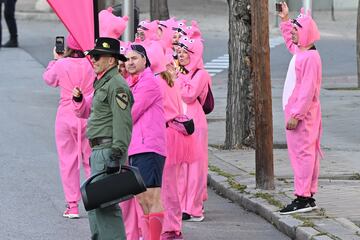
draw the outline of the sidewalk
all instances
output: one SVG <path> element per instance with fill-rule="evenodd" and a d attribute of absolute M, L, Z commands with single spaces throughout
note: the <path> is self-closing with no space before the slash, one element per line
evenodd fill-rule
<path fill-rule="evenodd" d="M 289 216 L 281 216 L 278 212 L 282 207 L 293 200 L 293 175 L 286 149 L 274 149 L 275 190 L 267 191 L 256 189 L 255 176 L 255 151 L 251 149 L 231 150 L 220 150 L 225 138 L 225 116 L 227 89 L 222 86 L 213 86 L 216 103 L 215 111 L 208 116 L 209 128 L 209 185 L 216 189 L 219 193 L 249 210 L 259 214 L 293 239 L 314 239 L 318 240 L 333 239 L 360 239 L 360 198 L 359 190 L 360 184 L 360 143 L 359 130 L 355 127 L 359 121 L 360 90 L 350 90 L 357 85 L 357 79 L 353 77 L 336 77 L 328 76 L 323 78 L 323 88 L 321 94 L 324 130 L 322 140 L 322 146 L 325 157 L 321 161 L 321 171 L 319 185 L 319 193 L 315 195 L 319 209 L 310 213 L 296 214 Z M 351 19 L 356 19 L 356 12 L 343 12 L 338 14 L 337 22 L 331 22 L 326 12 L 319 12 L 314 15 L 322 34 L 326 37 L 351 39 L 355 39 L 355 32 L 347 29 L 356 29 Z M 272 79 L 274 143 L 277 146 L 285 146 L 285 134 L 281 102 L 283 79 Z M 214 82 L 227 82 L 227 71 L 215 76 Z M 335 88 L 340 90 L 326 90 Z"/>
<path fill-rule="evenodd" d="M 293 188 L 292 173 L 286 149 L 274 149 L 275 185 L 276 189 L 272 191 L 262 191 L 255 188 L 255 150 L 246 149 L 226 151 L 215 147 L 224 144 L 225 134 L 225 120 L 226 98 L 227 93 L 226 84 L 214 85 L 213 91 L 216 102 L 215 111 L 208 116 L 209 128 L 209 185 L 215 189 L 222 195 L 239 204 L 250 211 L 255 211 L 293 239 L 314 239 L 318 240 L 335 239 L 360 239 L 360 229 L 356 224 L 360 225 L 360 196 L 359 192 L 360 182 L 360 165 L 358 161 L 360 157 L 360 133 L 356 125 L 360 120 L 359 103 L 360 90 L 328 90 L 324 88 L 355 87 L 357 79 L 353 76 L 332 76 L 325 78 L 321 95 L 324 131 L 322 141 L 325 157 L 321 162 L 321 171 L 319 192 L 316 196 L 317 202 L 320 209 L 306 214 L 295 214 L 291 216 L 280 216 L 277 211 L 284 205 L 289 203 L 293 199 L 292 192 Z M 331 22 L 329 12 L 316 12 L 314 17 L 318 23 L 322 36 L 336 38 L 355 39 L 356 12 L 340 12 L 336 14 L 337 22 Z M 222 15 L 226 6 L 226 1 L 221 0 L 213 1 L 217 4 L 217 8 L 199 13 L 199 23 L 204 32 L 213 30 L 217 34 L 227 34 L 227 18 Z M 283 114 L 281 108 L 281 99 L 283 79 L 272 79 L 273 109 L 274 143 L 279 146 L 285 144 L 285 133 L 283 127 Z M 32 8 L 36 0 L 19 1 L 17 5 L 17 16 L 25 19 L 54 20 L 58 18 L 52 13 L 39 13 Z M 178 8 L 174 15 L 190 19 L 191 15 L 197 17 L 185 3 L 183 8 Z M 227 71 L 214 76 L 213 82 L 227 83 Z M 271 29 L 272 37 L 279 34 L 277 29 Z M 270 25 L 274 26 L 274 17 L 270 15 Z M 11 52 L 4 49 L 3 55 Z M 142 16 L 147 16 L 145 11 Z M 23 51 L 20 49 L 12 51 Z"/>

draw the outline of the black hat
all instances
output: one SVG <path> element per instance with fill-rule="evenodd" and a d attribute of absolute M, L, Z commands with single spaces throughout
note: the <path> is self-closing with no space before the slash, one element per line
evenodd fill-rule
<path fill-rule="evenodd" d="M 89 56 L 96 55 L 104 55 L 108 54 L 112 55 L 118 59 L 122 61 L 127 61 L 127 58 L 122 54 L 120 54 L 120 43 L 117 39 L 105 37 L 101 37 L 96 40 L 95 48 L 91 50 L 85 51 L 85 55 L 91 55 Z"/>
<path fill-rule="evenodd" d="M 150 67 L 151 65 L 150 61 L 147 55 L 145 48 L 141 45 L 137 44 L 134 44 L 130 46 L 132 50 L 138 53 L 143 56 L 146 60 L 146 67 Z"/>

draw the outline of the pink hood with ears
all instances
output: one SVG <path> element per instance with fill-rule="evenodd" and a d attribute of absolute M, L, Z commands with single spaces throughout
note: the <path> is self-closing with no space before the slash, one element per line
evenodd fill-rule
<path fill-rule="evenodd" d="M 74 50 L 82 50 L 80 46 L 72 35 L 69 33 L 66 39 L 66 45 L 70 48 Z"/>
<path fill-rule="evenodd" d="M 304 14 L 304 10 L 302 7 L 300 15 L 296 18 L 296 20 L 302 27 L 295 25 L 297 27 L 299 36 L 298 46 L 306 47 L 312 44 L 316 41 L 320 39 L 320 34 L 316 24 L 314 20 L 312 19 L 310 11 L 307 11 L 307 14 Z"/>
<path fill-rule="evenodd" d="M 126 50 L 128 49 L 131 44 L 131 42 L 118 41 L 120 42 L 120 53 L 124 55 L 126 54 Z"/>
<path fill-rule="evenodd" d="M 172 40 L 174 32 L 174 27 L 177 26 L 177 21 L 174 19 L 176 18 L 171 18 L 165 21 L 159 21 L 159 27 L 162 31 L 162 35 L 160 41 L 164 49 L 171 48 L 172 48 Z"/>
<path fill-rule="evenodd" d="M 144 32 L 145 37 L 145 41 L 148 40 L 159 40 L 159 37 L 157 33 L 158 29 L 158 25 L 159 21 L 157 20 L 155 20 L 151 22 L 149 20 L 145 20 L 140 22 L 138 28 L 142 29 Z"/>
<path fill-rule="evenodd" d="M 185 29 L 186 35 L 187 36 L 190 38 L 194 39 L 197 38 L 201 38 L 201 32 L 197 22 L 195 21 L 191 21 L 191 26 L 187 26 Z"/>
<path fill-rule="evenodd" d="M 183 47 L 188 53 L 190 57 L 190 62 L 188 65 L 184 66 L 188 71 L 191 71 L 196 69 L 200 69 L 204 68 L 203 63 L 203 48 L 204 48 L 203 44 L 202 39 L 198 38 L 191 39 L 186 36 L 184 36 L 180 38 L 179 43 L 184 45 Z"/>
<path fill-rule="evenodd" d="M 102 10 L 99 14 L 99 21 L 100 37 L 109 37 L 117 39 L 122 35 L 126 28 L 128 20 L 128 16 L 119 17 L 115 16 L 112 12 L 113 10 L 110 6 L 107 10 Z"/>
<path fill-rule="evenodd" d="M 183 36 L 186 35 L 185 28 L 186 30 L 186 20 L 180 20 L 176 21 L 177 23 L 173 26 L 173 30 L 175 31 L 179 31 L 177 30 L 180 29 L 180 32 Z"/>
<path fill-rule="evenodd" d="M 150 68 L 154 74 L 158 74 L 167 70 L 166 68 L 167 60 L 166 56 L 159 41 L 145 41 L 147 42 L 142 42 L 140 43 L 146 50 L 147 55 L 151 64 Z"/>

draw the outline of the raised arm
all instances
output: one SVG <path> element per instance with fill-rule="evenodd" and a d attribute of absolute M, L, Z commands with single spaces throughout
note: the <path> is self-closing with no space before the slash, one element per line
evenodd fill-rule
<path fill-rule="evenodd" d="M 204 89 L 207 89 L 207 87 L 210 82 L 210 77 L 205 70 L 198 70 L 194 76 L 190 79 L 183 80 L 181 84 L 181 96 L 184 102 L 188 104 L 192 103 L 198 100 L 196 99 L 200 96 Z"/>

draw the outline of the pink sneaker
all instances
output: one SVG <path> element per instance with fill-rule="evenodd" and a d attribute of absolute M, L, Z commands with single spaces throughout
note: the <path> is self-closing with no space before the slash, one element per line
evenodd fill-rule
<path fill-rule="evenodd" d="M 162 234 L 161 235 L 161 240 L 184 240 L 183 236 L 182 236 L 181 232 L 179 233 L 178 233 L 174 231 L 170 232 L 166 232 Z"/>
<path fill-rule="evenodd" d="M 79 214 L 78 205 L 76 204 L 71 203 L 66 205 L 67 208 L 63 214 L 63 217 L 71 219 L 79 218 Z"/>

